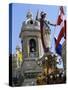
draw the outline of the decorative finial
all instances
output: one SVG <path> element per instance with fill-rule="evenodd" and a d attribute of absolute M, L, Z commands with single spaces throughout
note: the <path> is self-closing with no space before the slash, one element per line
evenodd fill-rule
<path fill-rule="evenodd" d="M 30 9 L 29 9 L 26 16 L 28 18 L 26 19 L 32 18 L 32 13 Z"/>

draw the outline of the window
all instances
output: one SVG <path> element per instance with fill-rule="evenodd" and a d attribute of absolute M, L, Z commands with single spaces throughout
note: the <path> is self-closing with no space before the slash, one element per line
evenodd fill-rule
<path fill-rule="evenodd" d="M 32 25 L 33 24 L 33 20 L 29 20 L 28 19 L 27 24 L 31 24 Z"/>
<path fill-rule="evenodd" d="M 33 20 L 30 20 L 30 24 L 33 24 Z"/>
<path fill-rule="evenodd" d="M 30 52 L 36 52 L 36 41 L 34 39 L 30 39 L 29 44 Z"/>

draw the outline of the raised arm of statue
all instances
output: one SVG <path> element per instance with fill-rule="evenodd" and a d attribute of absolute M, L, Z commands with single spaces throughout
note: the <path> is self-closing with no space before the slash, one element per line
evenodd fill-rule
<path fill-rule="evenodd" d="M 45 20 L 45 24 L 47 24 L 48 26 L 48 24 L 52 26 L 56 26 L 56 24 L 54 24 L 49 21 Z"/>

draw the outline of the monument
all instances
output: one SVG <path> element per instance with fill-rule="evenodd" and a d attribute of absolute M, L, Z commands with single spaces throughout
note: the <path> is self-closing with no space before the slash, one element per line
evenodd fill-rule
<path fill-rule="evenodd" d="M 40 21 L 36 19 L 34 21 L 32 14 L 32 12 L 30 11 L 28 11 L 26 17 L 27 18 L 23 23 L 21 29 L 20 35 L 22 47 L 23 55 L 23 60 L 24 60 L 22 64 L 22 68 L 21 73 L 24 74 L 24 80 L 23 85 L 36 85 L 36 78 L 38 74 L 42 72 L 42 68 L 39 64 L 38 66 L 39 63 L 38 60 L 41 60 L 42 56 L 43 58 L 44 52 L 41 39 L 40 25 Z M 44 36 L 47 37 L 45 36 L 49 37 L 44 39 L 46 39 L 46 42 L 48 38 L 48 42 L 50 42 L 50 35 L 49 31 L 50 33 L 49 27 L 46 27 L 44 28 L 45 30 Z"/>

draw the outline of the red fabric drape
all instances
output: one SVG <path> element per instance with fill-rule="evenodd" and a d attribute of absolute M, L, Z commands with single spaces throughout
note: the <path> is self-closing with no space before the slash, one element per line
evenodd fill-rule
<path fill-rule="evenodd" d="M 63 21 L 64 25 L 64 27 L 63 25 L 58 36 L 56 43 L 56 47 L 57 47 L 59 43 L 63 36 L 66 40 L 66 20 L 62 20 L 64 19 L 60 17 L 64 16 L 64 10 L 62 5 L 60 8 L 60 15 L 58 17 L 57 21 L 57 25 L 60 25 Z"/>
<path fill-rule="evenodd" d="M 61 15 L 59 15 L 57 21 L 57 25 L 60 25 L 63 20 L 61 19 Z"/>
<path fill-rule="evenodd" d="M 63 36 L 66 40 L 66 19 L 64 22 L 64 28 L 63 26 L 58 36 L 56 43 L 56 47 L 57 47 L 59 43 Z"/>

